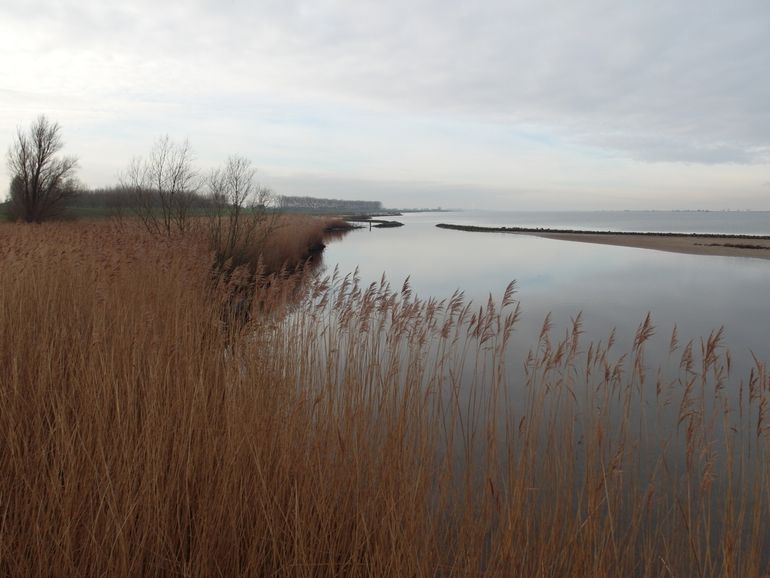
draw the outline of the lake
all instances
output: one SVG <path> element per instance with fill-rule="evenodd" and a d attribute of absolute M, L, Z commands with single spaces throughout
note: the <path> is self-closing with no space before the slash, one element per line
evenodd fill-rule
<path fill-rule="evenodd" d="M 475 302 L 485 302 L 490 294 L 498 299 L 511 279 L 516 281 L 523 314 L 514 336 L 514 345 L 521 352 L 534 345 L 545 317 L 550 311 L 556 335 L 570 326 L 571 319 L 582 312 L 586 340 L 605 340 L 612 329 L 617 328 L 618 347 L 625 351 L 631 345 L 636 329 L 647 312 L 651 312 L 657 335 L 650 343 L 650 351 L 666 352 L 675 323 L 681 343 L 708 336 L 711 331 L 725 326 L 725 343 L 730 349 L 739 376 L 749 367 L 752 351 L 763 360 L 770 360 L 770 261 L 758 259 L 678 254 L 641 249 L 551 240 L 532 236 L 497 233 L 473 233 L 435 228 L 438 222 L 492 226 L 513 226 L 632 231 L 654 231 L 749 234 L 770 234 L 770 212 L 697 212 L 615 211 L 578 213 L 466 211 L 462 212 L 412 213 L 396 218 L 406 225 L 395 229 L 361 229 L 329 244 L 324 254 L 324 264 L 329 272 L 336 266 L 344 273 L 358 268 L 363 284 L 379 280 L 383 272 L 394 287 L 400 286 L 408 276 L 415 292 L 422 297 L 448 297 L 457 288 Z"/>
<path fill-rule="evenodd" d="M 437 223 L 648 231 L 743 233 L 770 233 L 768 213 L 488 213 L 470 212 L 412 213 L 397 218 L 406 226 L 392 229 L 359 229 L 327 245 L 322 264 L 329 274 L 336 266 L 343 274 L 357 269 L 362 287 L 380 280 L 383 273 L 397 290 L 408 276 L 413 292 L 422 298 L 448 298 L 457 288 L 477 304 L 484 305 L 491 294 L 498 304 L 508 283 L 515 279 L 522 313 L 505 353 L 505 368 L 499 381 L 489 356 L 479 366 L 473 344 L 467 357 L 439 378 L 440 399 L 472 433 L 446 441 L 454 471 L 483 472 L 486 457 L 510 465 L 531 446 L 536 507 L 552 507 L 561 486 L 576 508 L 596 487 L 597 479 L 613 488 L 626 509 L 614 512 L 620 528 L 631 521 L 646 489 L 655 488 L 655 498 L 642 525 L 653 535 L 668 524 L 678 528 L 681 503 L 692 498 L 700 527 L 692 532 L 717 552 L 724 519 L 731 530 L 748 533 L 751 516 L 742 518 L 729 508 L 729 495 L 749 511 L 764 507 L 769 430 L 767 410 L 770 381 L 766 373 L 754 371 L 754 357 L 770 361 L 770 260 L 685 254 L 547 239 L 521 234 L 477 233 L 435 228 Z M 581 313 L 583 335 L 577 348 L 559 356 L 560 347 L 539 341 L 543 321 L 551 313 L 551 344 L 561 340 Z M 636 330 L 650 311 L 655 329 L 640 358 L 632 354 Z M 614 328 L 616 346 L 598 365 L 587 362 L 599 341 L 606 345 Z M 701 341 L 723 326 L 724 338 L 714 356 Z M 770 552 L 770 533 L 760 526 L 756 534 L 759 552 Z M 473 477 L 473 492 L 480 495 L 488 480 Z M 670 338 L 676 325 L 679 348 L 670 355 Z M 364 333 L 349 330 L 347 340 L 361 340 Z M 485 439 L 506 440 L 498 446 L 485 446 Z M 404 367 L 415 351 L 401 351 Z M 346 345 L 328 349 L 339 358 Z M 425 356 L 427 368 L 440 356 Z M 338 375 L 348 375 L 341 361 Z M 435 390 L 425 384 L 425 398 Z M 527 354 L 535 348 L 535 361 Z M 488 384 L 501 383 L 499 391 Z M 691 357 L 686 344 L 693 342 Z"/>

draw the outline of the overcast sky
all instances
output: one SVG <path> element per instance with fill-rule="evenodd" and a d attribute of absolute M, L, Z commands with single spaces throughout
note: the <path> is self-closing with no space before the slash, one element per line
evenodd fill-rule
<path fill-rule="evenodd" d="M 767 1 L 679 0 L 490 1 L 418 0 L 335 1 L 146 0 L 25 0 L 0 3 L 0 150 L 7 151 L 16 129 L 44 113 L 61 124 L 67 152 L 80 157 L 80 179 L 90 186 L 111 185 L 132 157 L 145 155 L 159 135 L 190 140 L 202 170 L 217 165 L 233 152 L 249 157 L 259 169 L 262 181 L 279 193 L 382 200 L 388 206 L 429 206 L 526 209 L 699 208 L 770 209 L 770 5 Z M 4 161 L 0 171 L 4 192 L 10 179 Z"/>

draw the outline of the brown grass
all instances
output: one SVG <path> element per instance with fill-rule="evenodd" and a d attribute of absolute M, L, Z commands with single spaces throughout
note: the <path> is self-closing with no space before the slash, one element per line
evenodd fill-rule
<path fill-rule="evenodd" d="M 497 576 L 761 576 L 768 572 L 768 400 L 770 379 L 761 360 L 743 382 L 729 375 L 730 363 L 718 332 L 698 343 L 681 345 L 671 336 L 671 362 L 654 372 L 644 359 L 645 344 L 655 333 L 650 318 L 642 321 L 632 351 L 614 354 L 612 336 L 604 343 L 582 343 L 580 319 L 557 340 L 547 319 L 522 373 L 506 363 L 518 312 L 512 286 L 501 302 L 472 307 L 458 294 L 443 302 L 417 300 L 407 285 L 395 292 L 385 283 L 362 288 L 353 276 L 322 279 L 296 275 L 261 286 L 248 324 L 222 319 L 229 288 L 211 285 L 211 260 L 204 242 L 157 241 L 134 229 L 117 232 L 105 224 L 0 225 L 0 574 L 14 576 L 492 575 Z M 286 249 L 274 262 L 302 252 L 287 226 L 273 245 Z"/>

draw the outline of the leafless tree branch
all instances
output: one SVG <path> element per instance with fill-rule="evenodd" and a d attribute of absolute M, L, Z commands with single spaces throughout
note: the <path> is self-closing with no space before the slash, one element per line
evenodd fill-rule
<path fill-rule="evenodd" d="M 13 143 L 9 149 L 7 157 L 9 171 L 12 177 L 11 190 L 11 210 L 13 215 L 28 222 L 40 222 L 57 215 L 78 192 L 78 185 L 73 175 L 79 163 L 75 157 L 58 157 L 57 153 L 63 148 L 60 125 L 56 121 L 52 123 L 42 114 L 29 128 L 26 132 L 19 128 Z"/>
<path fill-rule="evenodd" d="M 190 217 L 192 201 L 200 186 L 200 180 L 193 166 L 194 155 L 188 141 L 173 143 L 168 136 L 163 136 L 154 145 L 147 159 L 133 159 L 129 166 L 119 179 L 121 188 L 133 195 L 135 212 L 145 226 L 150 232 L 169 236 L 187 232 L 191 226 Z"/>
<path fill-rule="evenodd" d="M 270 190 L 257 184 L 256 170 L 248 159 L 235 155 L 229 158 L 223 168 L 214 170 L 208 175 L 207 184 L 212 208 L 209 219 L 211 240 L 220 266 L 229 258 L 234 265 L 239 265 L 240 257 L 247 250 L 263 242 L 272 229 L 271 222 L 276 216 L 267 209 L 274 198 Z"/>

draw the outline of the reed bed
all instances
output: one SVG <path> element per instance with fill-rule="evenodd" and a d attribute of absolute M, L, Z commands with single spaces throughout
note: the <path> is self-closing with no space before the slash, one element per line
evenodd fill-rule
<path fill-rule="evenodd" d="M 241 217 L 240 230 L 235 236 L 234 242 L 228 245 L 229 234 L 232 224 L 227 218 L 199 219 L 193 221 L 193 235 L 208 237 L 219 261 L 230 260 L 230 266 L 246 266 L 252 270 L 260 269 L 265 273 L 274 273 L 284 268 L 293 269 L 302 264 L 324 247 L 323 241 L 327 234 L 326 229 L 345 224 L 340 219 L 307 215 L 294 215 L 267 214 Z"/>
<path fill-rule="evenodd" d="M 519 315 L 513 285 L 499 303 L 469 304 L 459 292 L 442 301 L 415 297 L 408 284 L 394 290 L 386 281 L 363 287 L 354 273 L 320 278 L 309 271 L 247 278 L 255 290 L 250 316 L 230 319 L 233 276 L 212 283 L 212 257 L 203 241 L 156 240 L 135 229 L 118 230 L 107 224 L 60 224 L 31 227 L 0 225 L 0 574 L 18 576 L 325 576 L 764 576 L 768 571 L 768 402 L 770 378 L 761 360 L 747 376 L 732 377 L 730 359 L 718 331 L 698 342 L 680 344 L 675 333 L 670 339 L 670 358 L 658 369 L 645 360 L 645 344 L 655 337 L 651 319 L 643 319 L 630 352 L 614 352 L 614 337 L 600 343 L 584 343 L 579 317 L 564 334 L 547 320 L 523 367 L 510 365 L 510 339 Z"/>

